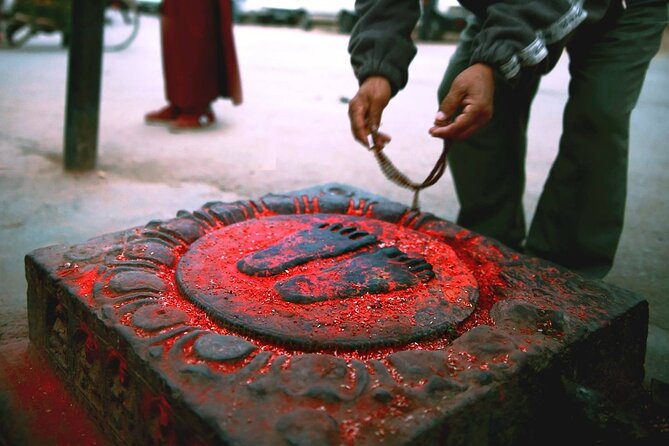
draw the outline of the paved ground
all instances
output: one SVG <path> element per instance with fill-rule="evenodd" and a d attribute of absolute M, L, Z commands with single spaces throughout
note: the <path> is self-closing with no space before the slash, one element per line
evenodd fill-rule
<path fill-rule="evenodd" d="M 329 182 L 342 182 L 408 204 L 411 194 L 385 181 L 372 156 L 355 143 L 349 134 L 346 100 L 357 90 L 346 52 L 347 36 L 330 32 L 238 25 L 235 29 L 245 100 L 238 108 L 221 99 L 214 106 L 219 122 L 216 128 L 202 133 L 173 135 L 164 128 L 145 126 L 142 114 L 164 104 L 157 17 L 144 15 L 138 39 L 125 51 L 104 54 L 98 169 L 90 174 L 65 174 L 62 164 L 67 53 L 59 47 L 59 36 L 42 36 L 20 49 L 0 49 L 0 346 L 27 337 L 23 255 L 45 245 L 79 243 L 91 237 L 174 216 L 179 209 L 194 210 L 210 200 L 229 201 L 302 188 Z M 632 117 L 628 206 L 625 227 L 615 267 L 605 280 L 644 295 L 651 305 L 646 369 L 647 377 L 669 382 L 669 219 L 669 150 L 669 38 L 664 46 L 653 62 L 638 106 Z M 395 138 L 386 153 L 414 179 L 425 176 L 438 156 L 440 145 L 426 134 L 436 110 L 435 89 L 455 45 L 451 42 L 421 44 L 411 71 L 410 86 L 398 95 L 385 114 L 383 128 Z M 561 120 L 560 113 L 566 97 L 566 59 L 543 82 L 536 99 L 529 131 L 528 178 L 525 206 L 530 217 L 557 147 Z M 422 195 L 422 209 L 453 221 L 458 208 L 449 174 Z"/>

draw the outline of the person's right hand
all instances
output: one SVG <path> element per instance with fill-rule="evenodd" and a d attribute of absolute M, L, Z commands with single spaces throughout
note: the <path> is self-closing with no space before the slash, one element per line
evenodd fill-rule
<path fill-rule="evenodd" d="M 441 103 L 433 125 L 428 131 L 432 136 L 445 139 L 466 139 L 490 121 L 493 113 L 493 103 L 495 87 L 493 69 L 487 64 L 477 63 L 464 70 L 455 78 L 447 95 Z M 462 111 L 456 115 L 457 110 Z"/>
<path fill-rule="evenodd" d="M 355 96 L 350 100 L 348 112 L 351 126 L 351 130 L 354 138 L 364 146 L 369 149 L 371 148 L 368 138 L 371 134 L 373 141 L 373 145 L 379 148 L 383 148 L 391 139 L 389 135 L 378 132 L 383 111 L 388 104 L 392 95 L 390 84 L 386 78 L 381 76 L 369 76 L 361 85 Z"/>

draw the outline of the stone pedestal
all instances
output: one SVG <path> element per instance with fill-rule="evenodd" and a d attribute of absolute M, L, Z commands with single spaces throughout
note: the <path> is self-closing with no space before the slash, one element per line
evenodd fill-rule
<path fill-rule="evenodd" d="M 30 338 L 116 444 L 354 445 L 445 445 L 549 443 L 570 429 L 570 388 L 591 388 L 614 401 L 623 401 L 642 382 L 648 313 L 647 302 L 631 292 L 580 276 L 539 259 L 527 257 L 442 219 L 345 185 L 329 184 L 296 192 L 231 203 L 212 202 L 193 212 L 181 211 L 172 219 L 97 237 L 79 245 L 42 247 L 26 256 Z"/>

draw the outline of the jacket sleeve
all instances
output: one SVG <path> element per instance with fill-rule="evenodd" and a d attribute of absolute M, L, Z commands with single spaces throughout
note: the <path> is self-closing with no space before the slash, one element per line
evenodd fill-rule
<path fill-rule="evenodd" d="M 564 47 L 577 28 L 586 23 L 598 22 L 606 15 L 612 1 L 621 4 L 621 0 L 542 0 L 538 1 L 518 0 L 502 0 L 489 5 L 481 18 L 481 27 L 473 42 L 474 49 L 471 64 L 482 62 L 495 67 L 507 80 L 514 80 L 521 72 L 532 70 L 542 73 L 550 71 L 556 64 Z"/>
<path fill-rule="evenodd" d="M 411 34 L 420 16 L 420 9 L 419 0 L 356 0 L 356 12 L 359 18 L 351 34 L 348 47 L 352 67 L 358 82 L 362 83 L 367 77 L 374 75 L 384 76 L 389 80 L 393 95 L 406 86 L 408 79 L 408 68 L 416 53 L 416 48 L 411 38 Z"/>

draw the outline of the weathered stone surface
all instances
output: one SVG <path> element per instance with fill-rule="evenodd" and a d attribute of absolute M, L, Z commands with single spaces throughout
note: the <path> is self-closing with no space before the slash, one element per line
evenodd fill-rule
<path fill-rule="evenodd" d="M 232 203 L 212 202 L 193 212 L 180 211 L 174 219 L 99 237 L 76 246 L 51 246 L 26 255 L 31 341 L 40 349 L 117 444 L 361 445 L 468 444 L 514 444 L 544 440 L 543 430 L 567 430 L 562 381 L 578 382 L 619 399 L 642 381 L 648 310 L 646 302 L 634 294 L 520 254 L 451 223 L 344 185 L 332 184 L 291 193 Z M 315 230 L 333 230 L 327 237 L 308 237 Z M 284 256 L 288 244 L 305 257 Z M 354 293 L 344 288 L 352 279 L 358 288 Z M 365 239 L 351 248 L 348 237 Z"/>

